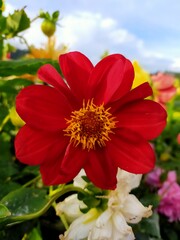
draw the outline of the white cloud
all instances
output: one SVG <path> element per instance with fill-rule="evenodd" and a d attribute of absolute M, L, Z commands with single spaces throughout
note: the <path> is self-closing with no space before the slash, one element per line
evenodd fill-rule
<path fill-rule="evenodd" d="M 57 38 L 57 45 L 63 43 L 68 45 L 70 50 L 76 50 L 84 52 L 93 62 L 97 62 L 104 51 L 108 49 L 110 53 L 118 52 L 123 54 L 132 60 L 136 59 L 150 71 L 163 70 L 179 69 L 179 54 L 180 52 L 178 35 L 174 31 L 179 27 L 177 23 L 179 18 L 178 9 L 175 2 L 180 4 L 177 0 L 167 0 L 149 1 L 139 0 L 137 4 L 133 0 L 129 0 L 128 4 L 122 0 L 106 0 L 106 4 L 101 0 L 93 0 L 90 2 L 83 0 L 77 0 L 76 4 L 72 4 L 74 0 L 62 1 L 60 7 L 58 1 L 51 0 L 51 3 L 45 0 L 43 4 L 39 1 L 36 5 L 32 0 L 27 0 L 27 9 L 28 15 L 32 18 L 36 16 L 40 8 L 46 8 L 45 11 L 60 10 L 63 16 L 56 34 Z M 40 30 L 40 21 L 33 23 L 31 29 L 23 33 L 29 44 L 34 44 L 39 47 L 46 43 L 47 39 Z M 24 7 L 24 0 L 20 0 L 16 3 L 12 0 L 8 0 L 6 8 L 8 12 L 12 12 L 14 8 L 9 2 L 17 5 L 22 3 Z M 17 39 L 12 41 L 18 48 L 25 48 L 25 45 L 21 43 Z M 175 33 L 174 38 L 170 33 Z M 172 32 L 165 32 L 169 30 Z M 161 33 L 164 34 L 162 38 Z"/>
<path fill-rule="evenodd" d="M 92 41 L 92 37 L 93 37 L 98 25 L 97 22 L 101 21 L 101 16 L 100 14 L 92 15 L 91 13 L 87 12 L 80 12 L 73 15 L 68 15 L 63 18 L 61 23 L 62 27 L 63 28 L 59 28 L 56 35 L 57 35 L 59 40 L 64 42 L 73 47 L 82 43 L 86 41 L 89 42 L 90 38 Z"/>
<path fill-rule="evenodd" d="M 107 18 L 105 18 L 101 20 L 100 25 L 102 28 L 107 29 L 114 27 L 117 25 L 117 22 L 113 19 L 109 17 Z"/>
<path fill-rule="evenodd" d="M 83 52 L 95 63 L 97 62 L 104 51 L 107 50 L 111 53 L 119 52 L 132 60 L 136 59 L 143 63 L 144 66 L 150 71 L 156 71 L 163 68 L 163 63 L 165 69 L 171 61 L 164 58 L 164 55 L 160 52 L 149 49 L 145 46 L 145 42 L 140 38 L 130 32 L 126 29 L 119 26 L 119 23 L 115 19 L 108 17 L 109 18 L 104 17 L 100 14 L 93 14 L 90 12 L 77 12 L 73 15 L 68 15 L 63 18 L 62 23 L 62 28 L 59 29 L 57 35 L 60 41 L 68 44 L 71 50 L 78 50 Z"/>
<path fill-rule="evenodd" d="M 109 37 L 112 41 L 112 43 L 119 44 L 125 43 L 129 43 L 137 40 L 135 36 L 134 35 L 130 33 L 125 29 L 116 28 L 116 29 L 111 30 L 109 34 Z"/>
<path fill-rule="evenodd" d="M 170 68 L 172 71 L 179 72 L 180 70 L 180 57 L 178 58 L 174 58 L 171 65 L 170 64 Z"/>
<path fill-rule="evenodd" d="M 119 27 L 118 23 L 115 19 L 108 17 L 109 18 L 104 17 L 100 14 L 93 14 L 90 12 L 77 12 L 73 15 L 68 15 L 63 18 L 61 23 L 62 27 L 58 30 L 57 34 L 58 40 L 69 45 L 70 50 L 81 50 L 86 54 L 93 60 L 98 61 L 101 55 L 105 50 L 109 50 L 109 52 L 118 52 L 126 55 L 132 58 L 136 58 L 140 56 L 147 57 L 152 55 L 155 57 L 158 53 L 152 53 L 146 50 L 143 40 L 137 37 L 126 29 Z"/>

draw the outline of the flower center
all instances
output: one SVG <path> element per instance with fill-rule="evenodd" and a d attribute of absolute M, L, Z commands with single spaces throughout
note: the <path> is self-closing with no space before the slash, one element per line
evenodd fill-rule
<path fill-rule="evenodd" d="M 103 148 L 106 144 L 106 141 L 110 140 L 109 134 L 114 132 L 111 130 L 114 129 L 116 123 L 115 119 L 109 111 L 109 108 L 107 109 L 104 108 L 104 104 L 97 106 L 93 103 L 93 100 L 88 100 L 87 104 L 86 105 L 84 101 L 83 103 L 83 107 L 79 110 L 77 111 L 73 111 L 71 115 L 71 119 L 69 120 L 66 119 L 68 125 L 66 129 L 63 131 L 65 131 L 65 135 L 70 137 L 70 142 L 71 142 L 76 146 L 80 144 L 82 145 L 82 149 L 95 149 L 95 146 L 98 145 Z"/>

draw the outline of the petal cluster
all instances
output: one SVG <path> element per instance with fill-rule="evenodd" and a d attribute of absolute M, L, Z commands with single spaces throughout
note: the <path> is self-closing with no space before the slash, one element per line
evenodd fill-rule
<path fill-rule="evenodd" d="M 20 130 L 15 139 L 15 149 L 17 158 L 23 163 L 31 165 L 40 165 L 40 170 L 44 184 L 49 185 L 55 185 L 69 182 L 78 174 L 81 169 L 84 169 L 89 179 L 97 186 L 104 189 L 115 189 L 117 181 L 116 176 L 118 167 L 132 173 L 145 173 L 150 171 L 154 167 L 155 159 L 154 152 L 148 141 L 157 137 L 162 131 L 166 124 L 166 112 L 159 104 L 145 98 L 152 94 L 152 90 L 148 83 L 144 83 L 136 88 L 132 89 L 134 77 L 134 71 L 133 66 L 130 61 L 120 54 L 113 54 L 106 57 L 94 66 L 86 56 L 79 52 L 71 52 L 69 53 L 60 55 L 59 60 L 61 70 L 63 74 L 63 78 L 54 67 L 48 64 L 41 67 L 38 72 L 38 77 L 46 84 L 42 85 L 32 85 L 20 91 L 16 99 L 16 110 L 26 124 Z M 101 119 L 103 116 L 103 111 L 106 112 L 106 121 L 111 123 L 109 129 L 105 132 L 106 127 Z M 86 148 L 86 141 L 91 126 L 91 136 L 89 142 L 93 141 L 92 147 Z M 70 133 L 66 134 L 65 130 L 69 127 L 69 121 L 72 125 L 71 132 L 76 141 L 73 143 Z M 93 108 L 91 106 L 86 112 L 86 116 L 80 115 L 87 110 L 87 102 L 93 102 Z M 72 114 L 79 117 L 72 120 Z M 92 132 L 94 128 L 99 132 Z M 75 119 L 81 119 L 80 123 Z M 101 146 L 98 142 L 104 143 Z M 98 109 L 102 109 L 100 114 Z M 90 120 L 87 116 L 91 116 Z"/>
<path fill-rule="evenodd" d="M 60 237 L 60 239 L 68 240 L 75 239 L 82 240 L 80 239 L 97 240 L 131 240 L 135 239 L 135 237 L 131 226 L 128 225 L 128 223 L 134 224 L 140 222 L 142 218 L 148 218 L 152 213 L 152 206 L 144 207 L 138 199 L 133 194 L 129 194 L 131 190 L 139 186 L 142 175 L 138 174 L 132 174 L 122 170 L 118 170 L 118 181 L 117 188 L 109 193 L 108 198 L 107 209 L 102 212 L 96 209 L 92 209 L 85 214 L 83 214 L 73 221 L 69 228 L 65 233 L 65 235 Z M 69 211 L 69 210 L 66 208 L 64 212 L 67 216 Z M 79 200 L 75 200 L 76 203 L 80 204 Z M 57 204 L 65 204 L 66 199 L 64 202 Z"/>
<path fill-rule="evenodd" d="M 175 96 L 177 90 L 175 86 L 174 87 L 175 81 L 175 77 L 172 75 L 167 73 L 159 72 L 156 74 L 151 75 L 151 77 L 154 93 L 155 100 L 160 103 L 164 106 L 168 102 Z"/>
<path fill-rule="evenodd" d="M 134 195 L 129 193 L 132 189 L 138 187 L 141 179 L 141 175 L 132 174 L 122 170 L 118 172 L 118 182 L 116 190 L 111 192 L 109 196 L 108 204 L 108 208 L 100 216 L 97 220 L 94 227 L 90 231 L 88 238 L 90 240 L 102 240 L 104 239 L 109 240 L 113 239 L 114 240 L 131 240 L 135 239 L 132 229 L 127 223 L 134 224 L 140 222 L 143 217 L 148 218 L 152 213 L 152 209 L 151 211 L 152 206 L 144 207 Z"/>
<path fill-rule="evenodd" d="M 177 182 L 176 172 L 174 171 L 169 171 L 168 174 L 167 178 L 162 185 L 162 187 L 158 190 L 158 194 L 160 197 L 161 198 L 160 203 L 157 210 L 162 214 L 168 217 L 168 218 L 170 222 L 176 221 L 180 221 L 180 186 Z"/>

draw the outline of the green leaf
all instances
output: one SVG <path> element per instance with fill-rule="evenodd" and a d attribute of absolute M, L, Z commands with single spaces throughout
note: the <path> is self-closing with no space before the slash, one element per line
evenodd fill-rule
<path fill-rule="evenodd" d="M 6 18 L 4 16 L 0 16 L 0 32 L 1 36 L 6 29 Z"/>
<path fill-rule="evenodd" d="M 0 183 L 7 180 L 10 177 L 18 173 L 18 170 L 14 161 L 13 160 L 13 155 L 11 152 L 11 138 L 7 133 L 3 132 L 2 134 L 1 132 L 0 139 L 1 152 L 0 157 L 0 167 L 1 171 L 0 178 Z"/>
<path fill-rule="evenodd" d="M 0 205 L 0 219 L 3 218 L 7 217 L 11 215 L 11 213 L 7 207 L 5 205 L 1 204 Z"/>
<path fill-rule="evenodd" d="M 21 185 L 15 182 L 10 181 L 5 183 L 3 181 L 0 185 L 0 199 L 1 199 L 5 196 L 12 191 L 14 191 L 21 187 Z"/>
<path fill-rule="evenodd" d="M 13 14 L 9 14 L 6 21 L 6 30 L 5 35 L 6 33 L 7 38 L 11 38 L 15 36 L 20 32 L 25 30 L 26 29 L 30 27 L 30 20 L 27 16 L 24 10 L 24 9 L 20 10 L 16 10 Z"/>
<path fill-rule="evenodd" d="M 18 28 L 18 32 L 24 31 L 26 29 L 30 27 L 30 20 L 28 16 L 27 15 L 24 10 L 22 10 L 20 11 L 21 17 Z"/>
<path fill-rule="evenodd" d="M 42 213 L 41 211 L 48 202 L 48 200 L 46 197 L 46 191 L 41 189 L 22 188 L 11 192 L 3 198 L 0 202 L 0 204 L 2 204 L 6 207 L 8 208 L 11 213 L 11 216 L 7 216 L 2 218 L 0 218 L 0 229 L 1 229 L 6 225 L 16 222 L 20 222 L 28 220 L 39 217 Z"/>
<path fill-rule="evenodd" d="M 21 89 L 25 87 L 33 84 L 33 82 L 29 80 L 21 78 L 15 78 L 10 80 L 2 79 L 0 81 L 0 90 L 1 94 L 3 92 L 9 94 L 17 94 Z"/>
<path fill-rule="evenodd" d="M 14 216 L 22 216 L 22 221 L 23 219 L 23 215 L 26 215 L 35 213 L 41 209 L 47 202 L 46 195 L 46 191 L 44 190 L 35 189 L 27 188 L 21 188 L 10 193 L 3 198 L 0 202 L 3 204 L 11 211 L 13 217 Z"/>
<path fill-rule="evenodd" d="M 140 224 L 142 232 L 143 232 L 151 236 L 152 237 L 154 237 L 158 239 L 161 239 L 160 229 L 159 220 L 159 215 L 157 213 L 153 213 L 153 214 L 150 218 L 144 219 L 143 220 Z"/>
<path fill-rule="evenodd" d="M 60 70 L 59 67 L 58 61 L 54 60 L 46 59 L 20 59 L 22 60 L 18 60 L 2 61 L 0 63 L 0 75 L 1 77 L 5 77 L 15 75 L 19 76 L 27 73 L 30 74 L 36 74 L 38 69 L 43 65 L 46 64 L 50 64 L 54 66 L 57 70 Z"/>
<path fill-rule="evenodd" d="M 33 228 L 33 229 L 30 234 L 29 234 L 27 239 L 30 240 L 42 240 L 42 238 L 38 229 L 37 228 Z"/>

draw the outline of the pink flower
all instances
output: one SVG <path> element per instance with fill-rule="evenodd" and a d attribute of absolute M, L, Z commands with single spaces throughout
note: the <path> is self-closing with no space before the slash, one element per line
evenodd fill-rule
<path fill-rule="evenodd" d="M 158 210 L 158 212 L 168 217 L 169 221 L 171 222 L 180 220 L 180 186 L 176 181 L 176 172 L 174 171 L 170 171 L 168 174 L 167 180 L 163 183 L 162 187 L 159 189 L 158 194 L 161 198 L 161 200 L 157 210 Z"/>
<path fill-rule="evenodd" d="M 157 167 L 154 169 L 154 170 L 147 174 L 145 179 L 146 183 L 152 187 L 153 188 L 159 188 L 162 184 L 160 181 L 160 177 L 163 171 L 161 168 Z"/>
<path fill-rule="evenodd" d="M 164 106 L 165 104 L 171 100 L 176 93 L 176 89 L 174 86 L 175 78 L 173 75 L 160 72 L 156 73 L 158 74 L 151 75 L 152 84 L 154 95 L 155 101 L 159 102 L 160 104 Z"/>

